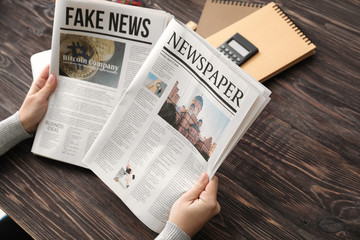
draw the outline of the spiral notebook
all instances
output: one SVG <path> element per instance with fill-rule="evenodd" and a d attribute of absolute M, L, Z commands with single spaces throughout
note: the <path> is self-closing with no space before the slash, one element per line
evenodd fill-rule
<path fill-rule="evenodd" d="M 242 1 L 230 0 L 221 0 L 223 1 L 215 0 L 207 0 L 203 8 L 197 27 L 196 32 L 201 36 L 205 38 L 236 22 L 237 21 L 261 8 L 266 4 L 262 3 L 251 3 Z"/>
<path fill-rule="evenodd" d="M 311 41 L 283 11 L 277 4 L 271 2 L 247 16 L 210 36 L 206 40 L 215 47 L 218 47 L 237 32 L 257 47 L 259 51 L 246 62 L 240 66 L 256 79 L 262 82 L 268 79 L 290 67 L 315 53 L 316 46 Z"/>

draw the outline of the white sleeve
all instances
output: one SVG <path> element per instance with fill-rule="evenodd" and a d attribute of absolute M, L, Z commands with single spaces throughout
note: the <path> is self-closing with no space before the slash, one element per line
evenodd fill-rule
<path fill-rule="evenodd" d="M 175 224 L 168 221 L 165 227 L 162 231 L 156 238 L 155 240 L 190 240 L 191 238 L 180 228 Z"/>
<path fill-rule="evenodd" d="M 20 142 L 32 136 L 32 134 L 27 133 L 24 129 L 20 121 L 18 112 L 16 112 L 16 113 L 4 120 L 0 122 L 0 156 L 2 155 L 14 146 Z"/>

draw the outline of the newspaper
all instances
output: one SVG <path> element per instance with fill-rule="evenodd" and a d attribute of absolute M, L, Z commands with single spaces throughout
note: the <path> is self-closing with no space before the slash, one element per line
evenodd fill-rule
<path fill-rule="evenodd" d="M 56 2 L 52 41 L 50 72 L 56 75 L 58 82 L 57 88 L 50 98 L 48 110 L 38 127 L 32 149 L 33 153 L 53 159 L 84 167 L 81 161 L 101 130 L 114 108 L 143 63 L 170 20 L 171 14 L 162 11 L 137 7 L 105 1 L 63 0 Z"/>
<path fill-rule="evenodd" d="M 171 206 L 180 195 L 192 187 L 201 173 L 206 170 L 211 178 L 223 161 L 270 99 L 270 91 L 207 43 L 198 35 L 176 20 L 172 19 L 120 101 L 83 160 L 86 165 L 114 191 L 137 217 L 153 231 L 160 232 L 168 219 Z"/>

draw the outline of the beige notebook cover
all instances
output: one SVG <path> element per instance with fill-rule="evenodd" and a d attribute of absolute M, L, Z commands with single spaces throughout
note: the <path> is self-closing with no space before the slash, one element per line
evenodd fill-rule
<path fill-rule="evenodd" d="M 251 14 L 212 35 L 206 39 L 212 46 L 218 47 L 237 32 L 258 48 L 259 52 L 246 61 L 241 67 L 256 79 L 262 82 L 268 79 L 309 56 L 314 54 L 316 46 L 311 41 L 279 7 L 279 6 L 272 2 Z"/>
<path fill-rule="evenodd" d="M 207 0 L 204 6 L 198 23 L 196 32 L 201 36 L 205 38 L 215 33 L 239 20 L 261 8 L 265 4 L 259 3 L 250 3 L 241 1 L 231 0 L 221 0 L 223 1 L 215 0 Z"/>

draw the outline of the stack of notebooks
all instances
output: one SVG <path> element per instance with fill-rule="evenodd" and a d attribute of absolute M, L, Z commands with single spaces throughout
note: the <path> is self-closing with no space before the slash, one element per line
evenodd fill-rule
<path fill-rule="evenodd" d="M 272 2 L 267 4 L 232 1 L 227 1 L 207 0 L 198 24 L 197 32 L 215 47 L 219 47 L 236 33 L 238 33 L 247 40 L 258 48 L 258 52 L 240 66 L 258 81 L 262 82 L 272 77 L 315 53 L 316 46 L 310 40 L 298 27 L 278 5 Z"/>

